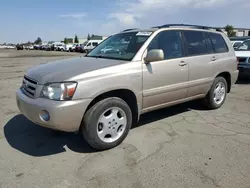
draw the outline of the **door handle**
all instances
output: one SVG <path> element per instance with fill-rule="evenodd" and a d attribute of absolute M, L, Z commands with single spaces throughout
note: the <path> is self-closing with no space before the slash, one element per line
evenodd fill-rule
<path fill-rule="evenodd" d="M 179 63 L 179 67 L 180 65 L 182 67 L 187 65 L 188 64 L 184 61 L 182 61 Z"/>
<path fill-rule="evenodd" d="M 217 59 L 214 55 L 211 59 L 211 61 L 216 61 Z"/>

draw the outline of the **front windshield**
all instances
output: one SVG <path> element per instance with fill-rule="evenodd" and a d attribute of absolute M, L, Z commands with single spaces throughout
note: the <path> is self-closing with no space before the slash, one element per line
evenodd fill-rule
<path fill-rule="evenodd" d="M 245 41 L 234 50 L 238 51 L 250 51 L 250 40 L 246 40 L 248 41 Z"/>
<path fill-rule="evenodd" d="M 141 47 L 149 37 L 152 33 L 153 32 L 128 32 L 126 33 L 122 33 L 114 35 L 107 39 L 101 43 L 88 54 L 87 53 L 87 57 L 93 57 L 102 58 L 113 59 L 126 60 L 128 61 L 132 59 L 136 54 Z"/>
<path fill-rule="evenodd" d="M 85 41 L 83 44 L 83 46 L 87 46 L 86 45 L 88 42 L 89 41 Z"/>

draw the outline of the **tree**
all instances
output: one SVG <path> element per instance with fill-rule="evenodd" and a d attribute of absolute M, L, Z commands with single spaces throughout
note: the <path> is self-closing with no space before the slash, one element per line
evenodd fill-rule
<path fill-rule="evenodd" d="M 65 36 L 64 40 L 64 44 L 68 44 L 68 40 Z"/>
<path fill-rule="evenodd" d="M 90 40 L 91 39 L 90 34 L 88 34 L 87 39 L 88 40 Z"/>
<path fill-rule="evenodd" d="M 42 42 L 41 38 L 39 37 L 33 42 L 36 44 L 41 44 Z"/>
<path fill-rule="evenodd" d="M 225 30 L 227 33 L 228 37 L 231 37 L 236 35 L 236 31 L 235 33 L 234 28 L 232 25 L 227 25 L 226 27 L 225 25 Z"/>
<path fill-rule="evenodd" d="M 74 43 L 75 41 L 75 43 L 79 43 L 79 41 L 77 35 L 75 35 Z"/>

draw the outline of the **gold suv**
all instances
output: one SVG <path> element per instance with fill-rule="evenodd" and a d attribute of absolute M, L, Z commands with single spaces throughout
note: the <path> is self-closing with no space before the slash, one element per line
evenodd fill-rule
<path fill-rule="evenodd" d="M 203 99 L 208 108 L 213 109 L 221 107 L 225 100 L 228 93 L 238 77 L 237 62 L 234 50 L 227 36 L 222 32 L 212 28 L 200 26 L 174 24 L 176 25 L 165 25 L 145 30 L 129 29 L 114 35 L 105 40 L 83 57 L 61 60 L 32 68 L 25 74 L 21 88 L 17 92 L 17 104 L 21 112 L 29 119 L 35 123 L 50 128 L 70 132 L 80 131 L 91 146 L 99 150 L 109 149 L 118 145 L 125 139 L 133 123 L 137 123 L 141 114 L 158 109 L 196 99 Z"/>

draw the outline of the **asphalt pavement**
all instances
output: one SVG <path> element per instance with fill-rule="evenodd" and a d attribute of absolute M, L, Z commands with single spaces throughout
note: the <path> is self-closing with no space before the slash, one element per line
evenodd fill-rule
<path fill-rule="evenodd" d="M 0 57 L 0 160 L 0 188 L 96 188 L 138 188 L 142 187 L 153 188 L 250 188 L 250 81 L 244 80 L 234 85 L 222 108 L 217 110 L 209 111 L 203 108 L 198 101 L 190 102 L 143 115 L 137 126 L 133 127 L 128 136 L 120 146 L 108 151 L 98 152 L 89 147 L 79 134 L 58 132 L 35 125 L 20 114 L 17 108 L 15 98 L 15 91 L 20 87 L 24 73 L 28 68 L 62 58 L 70 58 L 79 54 L 57 52 L 62 54 L 54 56 L 51 52 L 30 52 L 2 51 Z"/>

